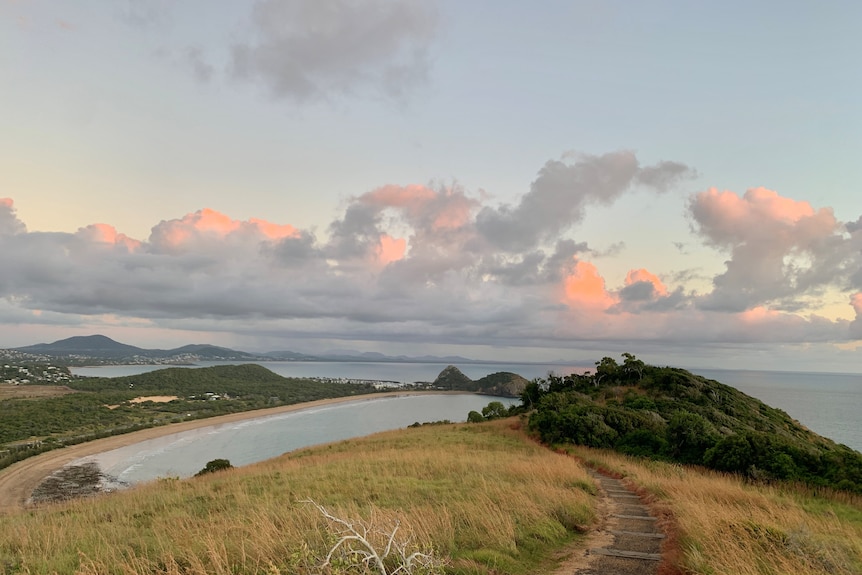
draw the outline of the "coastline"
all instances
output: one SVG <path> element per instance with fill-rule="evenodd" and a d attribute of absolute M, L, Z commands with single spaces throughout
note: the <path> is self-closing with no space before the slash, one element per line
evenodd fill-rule
<path fill-rule="evenodd" d="M 18 462 L 0 471 L 0 514 L 25 508 L 32 492 L 50 475 L 73 461 L 88 456 L 135 444 L 139 442 L 172 434 L 214 425 L 234 422 L 309 409 L 322 406 L 348 402 L 373 400 L 388 397 L 399 397 L 420 395 L 469 394 L 470 392 L 422 391 L 394 391 L 389 392 L 340 397 L 269 408 L 254 410 L 154 427 L 129 433 L 95 440 L 50 451 Z"/>

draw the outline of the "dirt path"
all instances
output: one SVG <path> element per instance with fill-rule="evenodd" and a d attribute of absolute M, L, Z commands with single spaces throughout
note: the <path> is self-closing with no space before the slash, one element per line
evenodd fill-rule
<path fill-rule="evenodd" d="M 586 539 L 586 550 L 575 554 L 562 564 L 552 575 L 656 575 L 661 557 L 660 550 L 664 536 L 656 526 L 656 518 L 651 516 L 648 508 L 635 493 L 618 480 L 589 469 L 590 473 L 600 486 L 602 497 L 599 503 L 600 527 Z"/>
<path fill-rule="evenodd" d="M 171 434 L 198 428 L 295 411 L 321 406 L 351 401 L 380 399 L 386 397 L 428 394 L 438 394 L 442 392 L 395 392 L 382 394 L 371 394 L 328 399 L 266 409 L 249 411 L 221 416 L 178 423 L 105 438 L 50 451 L 18 462 L 0 472 L 0 514 L 24 507 L 32 492 L 44 479 L 65 465 L 77 459 Z"/>

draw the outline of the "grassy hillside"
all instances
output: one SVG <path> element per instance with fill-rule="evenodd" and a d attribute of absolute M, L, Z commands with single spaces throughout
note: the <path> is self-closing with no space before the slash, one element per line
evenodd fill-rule
<path fill-rule="evenodd" d="M 301 503 L 310 498 L 341 519 L 373 521 L 376 528 L 390 532 L 395 521 L 400 521 L 397 542 L 408 541 L 408 550 L 428 550 L 449 563 L 449 573 L 532 573 L 549 566 L 554 553 L 592 525 L 595 487 L 576 460 L 543 448 L 512 427 L 513 420 L 485 424 L 425 426 L 299 451 L 264 463 L 187 480 L 163 480 L 127 491 L 0 517 L 0 573 L 188 573 L 193 574 L 312 573 L 336 539 L 332 527 L 312 505 Z"/>
<path fill-rule="evenodd" d="M 788 484 L 754 485 L 734 476 L 681 465 L 621 455 L 611 451 L 569 446 L 572 457 L 544 448 L 529 439 L 513 418 L 479 424 L 422 426 L 299 451 L 261 464 L 187 480 L 164 480 L 112 495 L 54 505 L 0 517 L 0 573 L 81 573 L 292 574 L 315 573 L 336 538 L 333 527 L 314 506 L 301 501 L 311 498 L 337 517 L 366 522 L 387 533 L 400 521 L 396 542 L 407 542 L 407 551 L 431 551 L 446 562 L 445 572 L 455 574 L 551 573 L 562 549 L 595 525 L 596 489 L 579 462 L 584 461 L 623 477 L 650 500 L 669 532 L 669 573 L 698 573 L 716 575 L 857 575 L 862 571 L 862 498 L 848 493 L 815 492 Z M 378 535 L 373 542 L 381 549 L 386 541 Z M 347 572 L 343 563 L 331 572 Z"/>
<path fill-rule="evenodd" d="M 639 488 L 641 493 L 651 500 L 659 513 L 672 517 L 675 525 L 671 539 L 676 541 L 673 553 L 679 572 L 715 575 L 857 575 L 862 572 L 862 497 L 844 492 L 814 491 L 799 485 L 780 483 L 769 485 L 751 483 L 738 476 L 709 471 L 702 468 L 648 460 L 623 455 L 610 451 L 570 445 L 567 451 L 594 466 L 613 472 Z"/>
<path fill-rule="evenodd" d="M 595 447 L 613 448 L 624 453 L 705 466 L 718 470 L 736 472 L 756 480 L 790 480 L 862 493 L 862 454 L 809 431 L 782 411 L 771 407 L 731 387 L 677 368 L 650 366 L 625 353 L 622 365 L 608 357 L 599 362 L 595 373 L 537 380 L 528 385 L 522 397 L 526 405 L 537 408 L 530 418 L 530 426 L 549 444 L 570 443 Z"/>

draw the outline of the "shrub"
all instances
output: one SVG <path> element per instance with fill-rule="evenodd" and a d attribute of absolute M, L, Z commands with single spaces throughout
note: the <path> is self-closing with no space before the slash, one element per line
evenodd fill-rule
<path fill-rule="evenodd" d="M 226 459 L 215 459 L 208 462 L 204 468 L 195 475 L 197 476 L 201 476 L 206 474 L 224 470 L 229 469 L 233 467 L 230 462 Z"/>

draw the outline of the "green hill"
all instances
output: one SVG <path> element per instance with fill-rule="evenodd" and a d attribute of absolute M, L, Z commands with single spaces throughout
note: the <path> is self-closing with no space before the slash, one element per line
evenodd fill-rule
<path fill-rule="evenodd" d="M 510 372 L 498 372 L 490 374 L 477 380 L 473 380 L 461 372 L 457 367 L 449 365 L 441 372 L 432 384 L 436 388 L 450 390 L 466 391 L 506 397 L 519 397 L 529 382 L 521 376 Z"/>
<path fill-rule="evenodd" d="M 809 431 L 785 413 L 731 387 L 677 368 L 650 366 L 625 353 L 622 365 L 607 357 L 599 361 L 595 374 L 555 376 L 529 383 L 522 396 L 525 405 L 537 408 L 530 418 L 530 426 L 547 443 L 573 443 L 587 446 L 613 448 L 624 453 L 705 466 L 718 470 L 741 473 L 752 479 L 801 481 L 809 484 L 862 492 L 862 454 Z"/>

